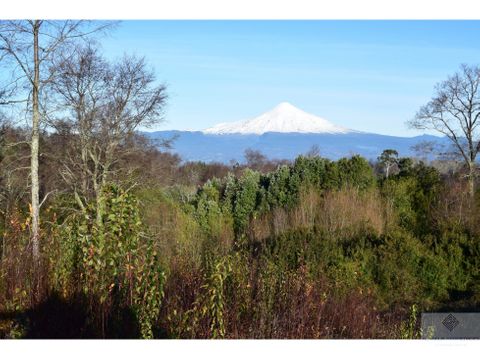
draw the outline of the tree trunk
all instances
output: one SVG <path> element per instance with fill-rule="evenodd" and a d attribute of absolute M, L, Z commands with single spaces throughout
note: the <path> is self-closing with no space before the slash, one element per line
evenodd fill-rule
<path fill-rule="evenodd" d="M 39 34 L 40 22 L 36 20 L 33 27 L 34 45 L 34 73 L 32 97 L 32 124 L 31 147 L 31 209 L 32 229 L 31 237 L 32 249 L 33 271 L 34 299 L 38 300 L 39 296 L 40 270 L 40 238 L 39 191 L 39 178 L 38 174 L 39 166 L 39 124 L 40 120 L 39 105 L 39 88 L 40 84 L 39 71 L 39 45 L 38 40 Z"/>
<path fill-rule="evenodd" d="M 473 162 L 471 162 L 467 165 L 469 165 L 468 184 L 468 189 L 469 195 L 473 198 L 475 194 L 475 163 Z"/>

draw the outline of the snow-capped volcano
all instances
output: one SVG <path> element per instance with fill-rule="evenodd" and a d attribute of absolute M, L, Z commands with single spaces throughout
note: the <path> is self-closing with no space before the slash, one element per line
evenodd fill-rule
<path fill-rule="evenodd" d="M 255 134 L 260 135 L 267 132 L 290 133 L 315 133 L 338 134 L 344 134 L 355 131 L 335 125 L 324 119 L 314 115 L 305 112 L 299 109 L 287 102 L 283 102 L 271 110 L 255 118 L 236 122 L 225 123 L 221 123 L 203 131 L 206 134 Z"/>

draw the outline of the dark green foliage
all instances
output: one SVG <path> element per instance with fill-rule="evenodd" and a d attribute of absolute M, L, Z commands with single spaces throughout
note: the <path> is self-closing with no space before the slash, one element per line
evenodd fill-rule
<path fill-rule="evenodd" d="M 298 195 L 298 180 L 297 182 L 291 177 L 292 170 L 289 166 L 283 165 L 277 169 L 277 171 L 270 173 L 263 177 L 261 183 L 262 188 L 267 189 L 265 197 L 266 207 L 268 209 L 277 206 L 283 207 L 290 206 L 295 203 L 296 198 Z"/>
<path fill-rule="evenodd" d="M 380 165 L 384 168 L 384 172 L 387 179 L 391 173 L 391 169 L 395 166 L 398 166 L 399 161 L 398 158 L 398 153 L 396 150 L 392 149 L 385 149 L 382 153 L 377 159 L 379 164 Z"/>
<path fill-rule="evenodd" d="M 398 212 L 400 224 L 406 228 L 413 230 L 415 234 L 422 235 L 431 231 L 431 219 L 429 215 L 436 205 L 440 191 L 440 176 L 437 170 L 420 163 L 414 166 L 409 166 L 408 162 L 404 161 L 404 167 L 398 175 L 390 177 L 383 182 L 382 187 L 382 191 L 387 200 L 393 204 Z"/>
<path fill-rule="evenodd" d="M 410 158 L 400 158 L 398 161 L 399 174 L 402 175 L 410 174 L 414 165 L 413 160 Z"/>
<path fill-rule="evenodd" d="M 254 216 L 254 213 L 258 206 L 259 202 L 259 186 L 260 174 L 254 171 L 247 169 L 243 175 L 239 180 L 237 189 L 238 189 L 233 199 L 233 209 L 234 229 L 237 234 L 242 233 L 248 225 L 251 216 Z"/>
<path fill-rule="evenodd" d="M 365 159 L 357 155 L 347 159 L 345 158 L 341 159 L 337 162 L 338 166 L 338 179 L 339 187 L 345 187 L 358 188 L 361 190 L 365 190 L 370 188 L 374 186 L 376 181 L 371 168 L 366 159 Z"/>
<path fill-rule="evenodd" d="M 442 258 L 434 256 L 420 241 L 404 231 L 400 229 L 391 233 L 386 236 L 383 244 L 379 246 L 378 251 L 379 260 L 375 266 L 376 280 L 386 302 L 410 303 L 417 302 L 427 303 L 431 299 L 442 300 L 447 294 L 447 281 L 446 273 L 444 269 L 446 265 Z"/>
<path fill-rule="evenodd" d="M 215 228 L 218 224 L 218 220 L 221 215 L 220 202 L 220 193 L 218 188 L 218 184 L 212 181 L 208 181 L 199 191 L 195 200 L 196 202 L 196 210 L 195 214 L 200 225 L 205 232 L 211 234 L 215 233 Z"/>

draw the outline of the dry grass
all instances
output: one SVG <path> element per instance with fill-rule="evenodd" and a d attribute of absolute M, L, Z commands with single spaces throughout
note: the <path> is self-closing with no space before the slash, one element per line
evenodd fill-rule
<path fill-rule="evenodd" d="M 251 221 L 249 235 L 251 239 L 262 240 L 272 236 L 277 236 L 286 231 L 292 229 L 318 227 L 329 233 L 347 237 L 355 235 L 361 231 L 367 229 L 377 235 L 383 234 L 388 226 L 395 222 L 393 209 L 381 196 L 377 190 L 362 192 L 355 189 L 344 189 L 333 191 L 329 191 L 321 195 L 316 190 L 309 190 L 302 194 L 299 205 L 292 209 L 277 208 Z"/>
<path fill-rule="evenodd" d="M 472 233 L 479 235 L 480 233 L 480 220 L 479 201 L 476 201 L 469 196 L 467 181 L 450 181 L 443 190 L 438 202 L 438 206 L 432 210 L 432 218 L 440 230 L 445 227 L 460 228 L 466 228 Z"/>
<path fill-rule="evenodd" d="M 355 189 L 343 189 L 343 190 L 327 192 L 324 196 L 317 213 L 317 224 L 326 231 L 333 234 L 340 234 L 346 237 L 353 236 L 366 228 L 377 235 L 383 234 L 387 223 L 387 210 L 385 205 L 377 191 L 361 192 Z"/>

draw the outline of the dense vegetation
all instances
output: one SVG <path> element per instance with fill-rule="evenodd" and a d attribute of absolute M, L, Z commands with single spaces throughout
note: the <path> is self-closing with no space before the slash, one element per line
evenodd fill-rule
<path fill-rule="evenodd" d="M 446 309 L 479 309 L 480 237 L 475 199 L 468 196 L 462 174 L 441 174 L 434 168 L 410 159 L 400 159 L 388 176 L 359 156 L 332 161 L 314 155 L 298 157 L 294 162 L 267 166 L 260 172 L 247 167 L 179 163 L 174 156 L 158 152 L 147 146 L 137 153 L 134 163 L 142 162 L 141 184 L 127 189 L 113 180 L 102 189 L 105 206 L 99 227 L 94 201 L 80 212 L 73 193 L 65 192 L 52 196 L 43 210 L 42 257 L 42 302 L 33 304 L 28 230 L 29 220 L 28 202 L 17 196 L 2 213 L 2 251 L 0 285 L 1 337 L 289 338 L 393 338 L 418 336 L 418 311 Z M 199 176 L 206 168 L 213 173 L 227 174 L 199 182 Z M 46 183 L 54 185 L 58 176 L 51 170 L 43 174 Z M 175 178 L 193 169 L 198 176 L 183 177 L 183 184 Z M 45 135 L 45 146 L 54 144 L 55 135 Z M 159 174 L 172 174 L 171 179 L 155 179 Z"/>

